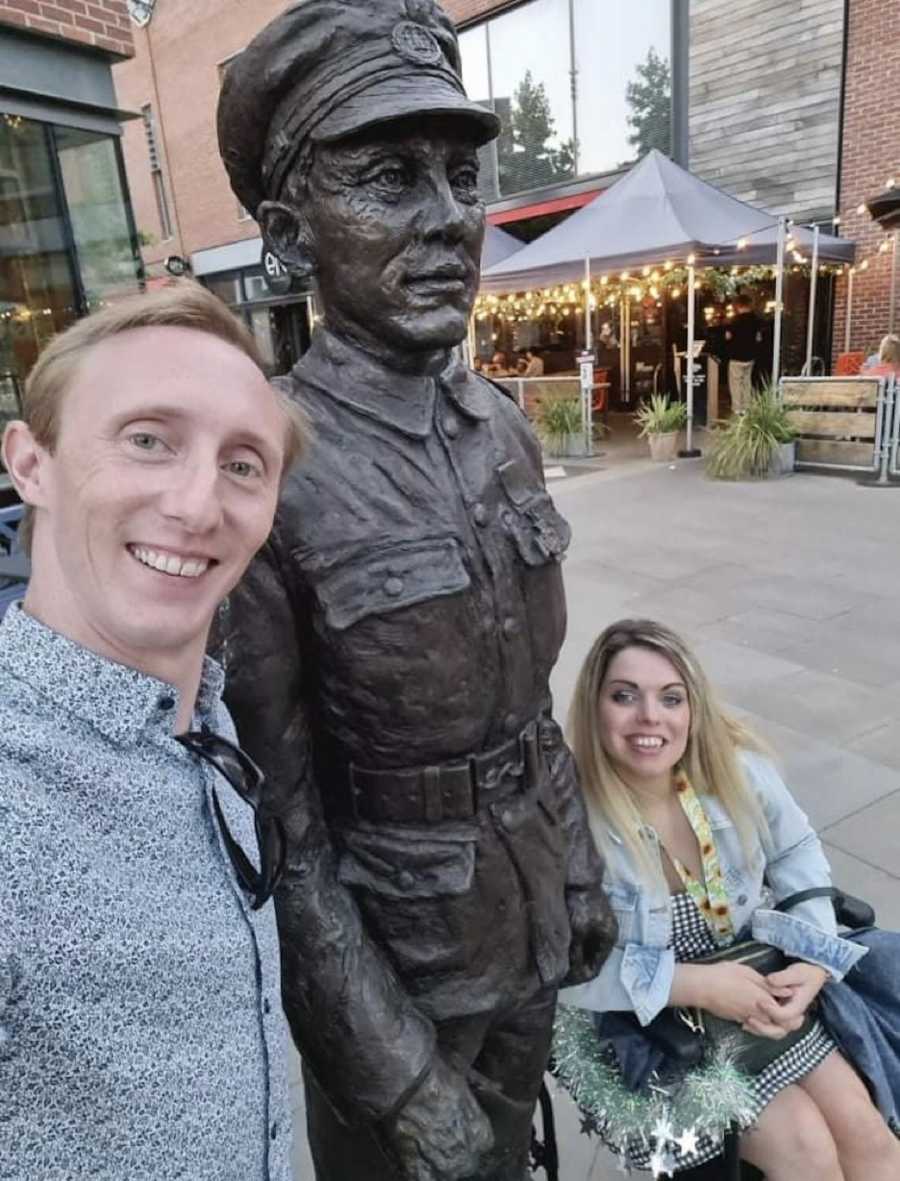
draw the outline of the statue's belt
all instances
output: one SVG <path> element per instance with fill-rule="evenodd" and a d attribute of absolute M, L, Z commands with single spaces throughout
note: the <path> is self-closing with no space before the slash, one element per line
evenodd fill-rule
<path fill-rule="evenodd" d="M 495 801 L 522 781 L 537 784 L 541 769 L 542 725 L 532 721 L 514 738 L 495 749 L 438 765 L 399 769 L 365 769 L 350 762 L 344 773 L 347 811 L 353 818 L 378 823 L 432 823 L 473 818 L 486 800 Z"/>

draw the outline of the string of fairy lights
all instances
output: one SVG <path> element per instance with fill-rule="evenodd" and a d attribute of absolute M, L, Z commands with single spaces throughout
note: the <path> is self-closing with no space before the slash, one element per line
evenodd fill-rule
<path fill-rule="evenodd" d="M 590 279 L 590 310 L 619 307 L 624 299 L 640 305 L 649 297 L 661 308 L 663 297 L 678 301 L 686 296 L 688 281 L 688 266 L 697 263 L 693 255 L 683 261 L 667 260 L 659 265 L 599 274 Z M 476 300 L 474 316 L 477 323 L 492 319 L 510 324 L 545 317 L 584 316 L 588 281 L 581 280 L 554 284 L 546 287 L 504 294 L 481 293 Z M 705 258 L 695 269 L 695 288 L 699 296 L 705 293 L 720 302 L 756 282 L 775 279 L 777 267 L 771 264 L 719 266 Z M 879 257 L 892 250 L 894 235 L 888 232 L 871 254 L 850 264 L 827 262 L 817 264 L 818 276 L 838 276 L 867 271 Z M 785 243 L 785 274 L 810 274 L 812 262 L 789 231 Z M 707 304 L 703 311 L 707 320 L 716 315 L 714 306 Z M 725 317 L 735 314 L 732 304 L 725 304 Z M 747 248 L 747 238 L 735 243 L 738 250 Z M 774 309 L 774 300 L 767 303 L 767 311 Z M 835 227 L 841 218 L 835 217 Z"/>

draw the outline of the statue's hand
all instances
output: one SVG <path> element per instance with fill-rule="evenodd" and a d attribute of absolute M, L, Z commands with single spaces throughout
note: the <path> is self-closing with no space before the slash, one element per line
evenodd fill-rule
<path fill-rule="evenodd" d="M 493 1135 L 489 1121 L 463 1076 L 453 1069 L 438 1055 L 424 1080 L 386 1130 L 386 1147 L 399 1167 L 398 1178 L 404 1181 L 453 1181 L 478 1175 L 480 1156 L 492 1147 Z"/>
<path fill-rule="evenodd" d="M 599 888 L 595 890 L 570 889 L 567 893 L 567 906 L 569 914 L 571 934 L 569 971 L 563 983 L 564 987 L 578 984 L 594 978 L 599 972 L 614 944 L 617 932 L 617 924 L 604 893 Z"/>

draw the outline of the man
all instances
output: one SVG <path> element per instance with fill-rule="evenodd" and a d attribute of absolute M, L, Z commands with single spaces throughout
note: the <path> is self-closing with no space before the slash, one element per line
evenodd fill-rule
<path fill-rule="evenodd" d="M 22 1180 L 289 1181 L 291 1142 L 274 907 L 262 907 L 284 855 L 277 822 L 252 812 L 261 790 L 250 763 L 227 740 L 231 725 L 220 700 L 223 674 L 204 654 L 213 614 L 269 533 L 283 468 L 296 456 L 303 436 L 297 415 L 267 384 L 252 338 L 215 297 L 191 284 L 115 304 L 70 328 L 47 346 L 25 385 L 24 419 L 6 426 L 2 459 L 27 508 L 32 574 L 23 605 L 9 609 L 0 631 L 0 1176 Z"/>
<path fill-rule="evenodd" d="M 551 717 L 548 681 L 565 625 L 560 564 L 570 533 L 543 488 L 539 448 L 516 404 L 490 383 L 449 360 L 465 332 L 478 282 L 485 213 L 477 191 L 477 148 L 497 133 L 496 117 L 465 99 L 454 26 L 430 0 L 307 0 L 290 7 L 255 38 L 226 74 L 219 106 L 219 140 L 234 190 L 260 223 L 266 243 L 293 271 L 315 276 L 324 319 L 308 353 L 281 386 L 306 407 L 315 428 L 310 457 L 285 484 L 273 534 L 231 601 L 225 629 L 230 702 L 241 736 L 281 795 L 291 847 L 278 898 L 286 1009 L 307 1070 L 310 1138 L 319 1181 L 523 1180 L 526 1173 L 531 1120 L 549 1047 L 557 986 L 597 972 L 613 932 L 569 754 Z"/>
<path fill-rule="evenodd" d="M 735 316 L 725 333 L 729 358 L 728 371 L 728 381 L 733 413 L 740 413 L 748 408 L 753 392 L 753 371 L 762 338 L 762 324 L 752 307 L 750 300 L 742 294 L 735 301 Z"/>

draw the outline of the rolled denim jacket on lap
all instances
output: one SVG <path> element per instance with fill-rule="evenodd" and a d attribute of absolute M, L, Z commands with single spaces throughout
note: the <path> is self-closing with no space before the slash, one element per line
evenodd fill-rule
<path fill-rule="evenodd" d="M 831 884 L 831 872 L 818 837 L 768 758 L 745 750 L 739 755 L 750 787 L 760 800 L 770 831 L 757 841 L 749 864 L 737 830 L 720 801 L 708 795 L 700 797 L 710 823 L 728 893 L 734 927 L 740 938 L 753 938 L 771 944 L 792 957 L 820 965 L 839 981 L 866 952 L 865 948 L 839 936 L 831 902 L 827 897 L 810 900 L 783 914 L 768 907 L 806 888 Z M 654 884 L 644 881 L 627 847 L 594 810 L 590 818 L 595 837 L 606 858 L 605 888 L 619 927 L 617 942 L 598 978 L 560 993 L 560 1002 L 595 1011 L 633 1010 L 642 1024 L 647 1025 L 668 1003 L 675 969 L 669 888 L 662 873 Z M 649 826 L 644 829 L 645 838 L 658 847 L 657 833 Z"/>

